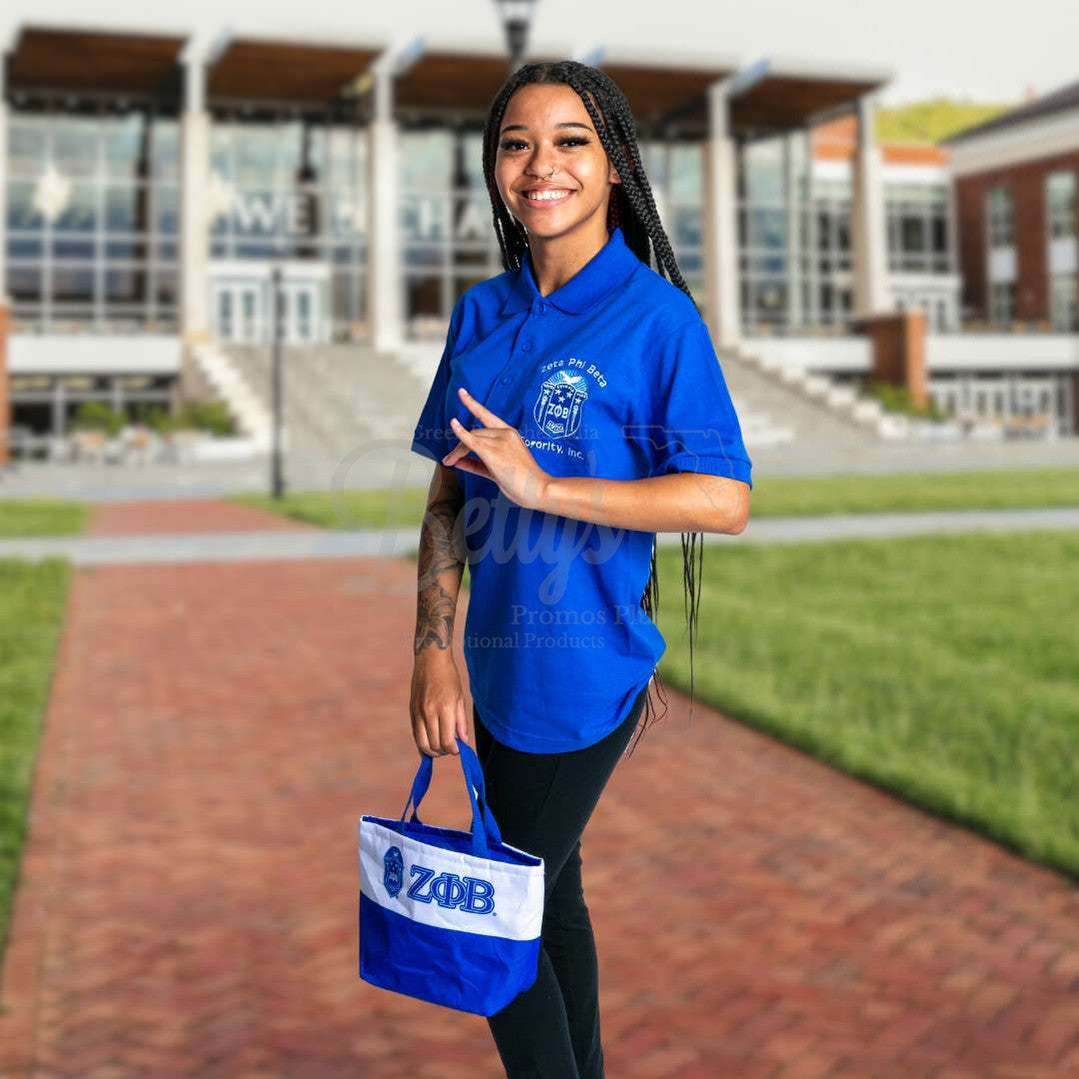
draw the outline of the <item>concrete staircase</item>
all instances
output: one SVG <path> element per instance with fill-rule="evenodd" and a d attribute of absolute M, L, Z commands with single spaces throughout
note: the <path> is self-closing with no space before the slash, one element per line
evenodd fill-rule
<path fill-rule="evenodd" d="M 874 433 L 858 422 L 848 409 L 835 403 L 845 399 L 840 387 L 832 386 L 829 380 L 815 378 L 813 386 L 807 386 L 805 381 L 763 366 L 756 358 L 741 352 L 722 350 L 719 355 L 725 378 L 739 417 L 747 450 L 752 458 L 757 451 L 796 444 L 828 444 L 853 447 L 880 440 Z"/>
<path fill-rule="evenodd" d="M 217 342 L 210 341 L 192 345 L 192 354 L 202 376 L 219 399 L 224 402 L 241 433 L 248 438 L 260 449 L 269 449 L 272 437 L 272 418 L 268 404 L 270 397 L 258 394 L 226 351 Z"/>
<path fill-rule="evenodd" d="M 414 426 L 425 399 L 442 350 L 440 342 L 408 343 L 395 353 L 383 353 L 359 344 L 285 346 L 282 350 L 288 483 L 292 488 L 385 486 L 400 481 L 394 462 L 406 461 L 416 469 L 420 460 L 407 452 Z M 858 397 L 853 390 L 821 376 L 789 371 L 742 350 L 724 350 L 719 354 L 751 458 L 776 450 L 811 455 L 824 449 L 846 455 L 861 448 L 878 447 L 890 440 L 913 438 L 916 426 L 884 412 L 878 402 Z M 197 346 L 194 352 L 204 372 L 246 432 L 270 446 L 272 350 L 268 345 L 217 344 Z M 423 482 L 415 474 L 407 482 Z"/>
<path fill-rule="evenodd" d="M 726 349 L 720 353 L 721 364 L 742 423 L 745 442 L 749 451 L 796 442 L 800 445 L 865 446 L 900 440 L 926 441 L 940 425 L 886 411 L 878 400 L 859 394 L 856 389 L 824 376 L 790 368 L 755 354 L 751 344 L 734 350 Z"/>
<path fill-rule="evenodd" d="M 407 453 L 416 420 L 425 401 L 435 365 L 425 372 L 396 355 L 357 344 L 283 346 L 282 350 L 282 382 L 285 407 L 284 426 L 288 434 L 288 477 L 291 486 L 340 487 L 386 486 L 393 481 L 393 459 L 400 461 L 402 448 Z M 244 384 L 262 403 L 269 417 L 272 407 L 272 348 L 268 345 L 229 344 L 219 346 Z"/>

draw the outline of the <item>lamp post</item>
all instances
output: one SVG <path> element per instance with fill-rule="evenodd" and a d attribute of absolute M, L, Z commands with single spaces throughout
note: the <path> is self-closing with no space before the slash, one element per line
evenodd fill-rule
<path fill-rule="evenodd" d="M 282 376 L 281 349 L 283 309 L 284 307 L 281 287 L 282 275 L 281 266 L 275 265 L 272 272 L 272 287 L 271 291 L 273 348 L 272 367 L 273 434 L 271 465 L 271 480 L 272 494 L 275 499 L 280 499 L 284 492 L 284 481 L 282 463 L 281 428 L 282 424 Z"/>
<path fill-rule="evenodd" d="M 510 55 L 510 75 L 516 70 L 522 62 L 527 49 L 528 36 L 537 0 L 494 0 L 502 22 Z"/>

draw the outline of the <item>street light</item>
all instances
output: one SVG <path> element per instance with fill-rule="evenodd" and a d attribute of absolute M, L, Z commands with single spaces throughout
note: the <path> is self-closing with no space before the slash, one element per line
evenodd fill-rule
<path fill-rule="evenodd" d="M 271 461 L 271 488 L 273 499 L 278 500 L 283 496 L 285 484 L 283 474 L 282 449 L 282 437 L 283 409 L 281 349 L 282 345 L 284 305 L 282 290 L 282 271 L 280 265 L 273 265 L 271 297 L 272 305 L 272 383 L 273 435 Z"/>
<path fill-rule="evenodd" d="M 502 22 L 510 55 L 510 73 L 512 74 L 520 65 L 526 52 L 528 36 L 537 0 L 494 0 Z"/>

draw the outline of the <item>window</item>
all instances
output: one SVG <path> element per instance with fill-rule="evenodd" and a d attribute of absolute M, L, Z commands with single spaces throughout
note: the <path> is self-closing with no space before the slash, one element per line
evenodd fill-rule
<path fill-rule="evenodd" d="M 1077 310 L 1079 291 L 1079 282 L 1075 273 L 1054 275 L 1050 282 L 1050 306 L 1053 329 L 1059 332 L 1075 332 L 1079 327 L 1079 314 Z"/>
<path fill-rule="evenodd" d="M 989 248 L 1010 247 L 1013 243 L 1012 194 L 1006 187 L 998 186 L 989 189 L 987 195 L 987 215 Z"/>
<path fill-rule="evenodd" d="M 1072 171 L 1057 171 L 1046 176 L 1046 201 L 1047 235 L 1048 240 L 1076 236 L 1076 174 Z"/>
<path fill-rule="evenodd" d="M 992 282 L 990 288 L 990 318 L 992 322 L 999 324 L 1006 324 L 1012 321 L 1014 314 L 1014 282 Z"/>
<path fill-rule="evenodd" d="M 889 270 L 894 273 L 949 273 L 952 262 L 949 240 L 950 210 L 949 192 L 947 184 L 887 184 L 885 195 L 888 232 Z"/>
<path fill-rule="evenodd" d="M 1076 259 L 1076 173 L 1065 170 L 1048 174 L 1045 182 L 1047 274 L 1049 278 L 1049 313 L 1053 329 L 1059 332 L 1074 332 L 1077 328 L 1077 276 L 1075 271 Z"/>
<path fill-rule="evenodd" d="M 175 117 L 151 104 L 120 114 L 101 102 L 84 115 L 53 112 L 33 103 L 10 111 L 6 185 L 8 192 L 7 262 L 14 332 L 175 332 L 179 323 L 177 301 L 179 220 L 178 125 Z"/>

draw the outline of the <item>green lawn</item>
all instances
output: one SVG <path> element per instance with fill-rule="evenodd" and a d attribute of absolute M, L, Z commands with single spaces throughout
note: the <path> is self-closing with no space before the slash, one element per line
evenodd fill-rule
<path fill-rule="evenodd" d="M 48 559 L 33 563 L 0 559 L 0 955 L 6 942 L 12 893 L 16 882 L 24 834 L 29 795 L 44 711 L 50 687 L 67 597 L 71 568 L 65 559 Z"/>
<path fill-rule="evenodd" d="M 230 501 L 259 507 L 306 523 L 331 529 L 356 530 L 419 526 L 426 504 L 427 487 L 332 491 L 303 491 L 285 494 L 279 501 L 267 495 L 241 494 L 230 496 Z"/>
<path fill-rule="evenodd" d="M 1041 468 L 973 471 L 755 478 L 751 501 L 751 519 L 768 517 L 980 509 L 1079 507 L 1079 468 Z M 262 507 L 315 525 L 337 529 L 356 529 L 419 526 L 426 501 L 426 487 L 412 487 L 395 490 L 379 489 L 289 493 L 279 502 L 267 496 L 237 495 L 232 500 Z"/>
<path fill-rule="evenodd" d="M 796 745 L 843 770 L 878 784 L 942 815 L 971 825 L 1026 855 L 1079 877 L 1079 533 L 1030 532 L 777 545 L 709 546 L 704 553 L 699 645 L 694 654 L 695 693 L 734 717 Z M 660 548 L 661 628 L 668 643 L 660 677 L 689 692 L 680 548 Z"/>
<path fill-rule="evenodd" d="M 56 499 L 0 499 L 0 538 L 20 538 L 79 535 L 83 532 L 89 517 L 89 506 L 84 502 Z"/>
<path fill-rule="evenodd" d="M 703 558 L 699 637 L 694 652 L 695 698 L 928 810 L 974 828 L 1027 856 L 1079 876 L 1079 533 L 1031 532 L 772 545 L 708 545 Z M 659 671 L 665 682 L 689 694 L 689 653 L 684 611 L 681 549 L 662 546 L 658 555 L 662 603 L 658 623 L 668 644 Z"/>

